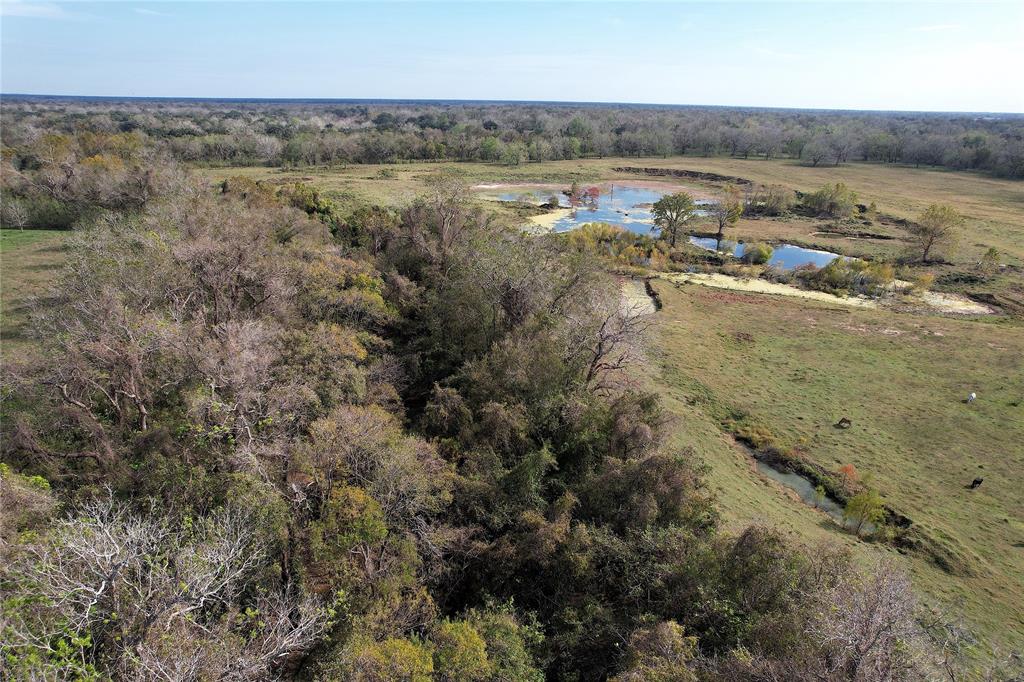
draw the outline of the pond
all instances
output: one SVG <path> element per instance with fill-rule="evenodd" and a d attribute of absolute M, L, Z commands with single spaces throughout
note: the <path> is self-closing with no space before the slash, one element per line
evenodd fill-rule
<path fill-rule="evenodd" d="M 542 188 L 525 188 L 500 193 L 496 197 L 502 201 L 525 201 L 531 203 L 546 203 L 552 195 L 558 197 L 561 208 L 573 209 L 553 222 L 553 232 L 566 232 L 588 223 L 598 222 L 616 225 L 640 234 L 651 234 L 653 226 L 652 204 L 668 193 L 664 190 L 630 185 L 611 184 L 598 185 L 600 193 L 592 197 L 586 197 L 575 206 L 571 205 L 569 197 L 565 196 L 560 189 Z M 696 200 L 697 205 L 710 203 L 705 200 Z M 583 190 L 590 189 L 584 185 Z"/>
<path fill-rule="evenodd" d="M 494 196 L 501 201 L 521 201 L 537 204 L 547 203 L 551 197 L 557 197 L 562 209 L 570 209 L 551 223 L 554 232 L 566 232 L 588 223 L 601 222 L 619 226 L 639 234 L 655 234 L 651 205 L 670 191 L 662 188 L 607 183 L 595 187 L 600 192 L 592 196 L 586 196 L 574 206 L 558 186 L 508 188 Z M 780 269 L 790 269 L 809 264 L 823 268 L 839 254 L 787 244 L 774 245 L 774 252 L 768 264 Z M 690 237 L 690 242 L 707 250 L 725 250 L 740 258 L 747 245 L 723 241 L 720 249 L 714 237 Z M 699 206 L 713 203 L 707 200 L 699 199 L 694 202 Z M 591 187 L 582 186 L 584 193 Z M 697 215 L 705 215 L 698 208 Z"/>
<path fill-rule="evenodd" d="M 774 250 L 768 265 L 781 269 L 791 269 L 808 264 L 812 264 L 817 267 L 823 267 L 840 255 L 838 254 L 821 250 L 810 249 L 790 244 L 779 244 L 774 246 Z M 715 237 L 698 237 L 690 236 L 690 242 L 708 250 L 717 250 L 727 252 L 737 257 L 741 257 L 746 249 L 746 244 L 723 241 L 719 249 Z"/>
<path fill-rule="evenodd" d="M 826 513 L 843 528 L 850 527 L 843 514 L 844 509 L 842 505 L 827 497 L 819 499 L 815 492 L 816 486 L 812 481 L 793 471 L 783 471 L 767 463 L 755 458 L 755 465 L 757 472 L 771 479 L 796 492 L 802 501 Z M 866 522 L 861 529 L 862 533 L 868 534 L 873 532 L 875 528 L 873 524 Z"/>
<path fill-rule="evenodd" d="M 827 497 L 818 500 L 815 492 L 816 486 L 808 479 L 792 471 L 786 472 L 776 468 L 760 460 L 755 459 L 755 465 L 757 472 L 778 482 L 796 492 L 804 502 L 825 512 L 841 525 L 846 525 L 843 516 L 844 507 Z"/>

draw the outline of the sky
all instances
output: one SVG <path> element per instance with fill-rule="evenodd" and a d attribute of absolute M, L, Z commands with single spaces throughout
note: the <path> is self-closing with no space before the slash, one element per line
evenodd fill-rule
<path fill-rule="evenodd" d="M 886 110 L 1024 112 L 1024 1 L 956 3 L 774 2 L 452 2 L 35 2 L 31 0 L 0 0 L 0 93 L 80 95 L 246 98 L 367 98 L 581 101 Z"/>

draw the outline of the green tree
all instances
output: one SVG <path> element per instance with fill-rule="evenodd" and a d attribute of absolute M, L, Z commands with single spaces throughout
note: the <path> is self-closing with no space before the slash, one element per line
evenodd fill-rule
<path fill-rule="evenodd" d="M 878 492 L 872 489 L 867 489 L 849 499 L 843 513 L 844 522 L 855 524 L 854 529 L 858 536 L 866 524 L 872 524 L 876 525 L 882 522 L 885 517 L 884 501 Z"/>
<path fill-rule="evenodd" d="M 661 238 L 669 240 L 671 247 L 676 245 L 678 233 L 685 223 L 695 215 L 695 205 L 693 199 L 688 193 L 679 192 L 670 195 L 666 195 L 654 203 L 652 210 L 655 224 L 659 229 Z"/>
<path fill-rule="evenodd" d="M 952 249 L 958 241 L 964 221 L 963 217 L 954 209 L 948 205 L 932 204 L 923 213 L 916 224 L 910 226 L 909 231 L 913 238 L 915 244 L 920 251 L 922 264 L 927 262 L 933 249 L 939 248 Z"/>
<path fill-rule="evenodd" d="M 501 159 L 504 149 L 504 145 L 497 137 L 491 136 L 484 139 L 480 145 L 480 156 L 482 160 L 489 161 L 496 161 Z"/>
<path fill-rule="evenodd" d="M 434 653 L 435 670 L 442 680 L 455 682 L 461 680 L 484 680 L 490 676 L 493 666 L 488 659 L 485 639 L 472 625 L 464 621 L 445 620 L 439 627 L 433 639 L 436 647 Z"/>

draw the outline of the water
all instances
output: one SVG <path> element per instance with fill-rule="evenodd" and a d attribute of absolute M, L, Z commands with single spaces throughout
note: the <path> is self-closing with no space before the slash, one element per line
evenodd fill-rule
<path fill-rule="evenodd" d="M 655 235 L 651 205 L 667 193 L 663 190 L 643 187 L 610 184 L 599 186 L 600 193 L 594 200 L 586 199 L 576 206 L 570 206 L 569 198 L 558 190 L 538 188 L 527 188 L 500 193 L 498 199 L 504 201 L 525 201 L 533 203 L 546 203 L 551 196 L 557 196 L 562 207 L 573 208 L 572 212 L 556 220 L 552 229 L 556 232 L 569 231 L 587 223 L 600 222 L 619 226 L 639 234 Z M 696 204 L 701 205 L 709 202 L 698 200 Z"/>
<path fill-rule="evenodd" d="M 757 472 L 775 481 L 796 492 L 802 501 L 823 511 L 844 528 L 850 528 L 843 516 L 844 507 L 830 498 L 817 499 L 815 483 L 795 472 L 784 472 L 760 460 L 755 459 L 755 465 Z M 861 529 L 861 533 L 868 534 L 874 531 L 874 525 L 866 522 Z"/>
<path fill-rule="evenodd" d="M 524 201 L 538 204 L 545 203 L 553 196 L 557 197 L 561 207 L 574 209 L 554 222 L 553 228 L 554 232 L 566 232 L 587 223 L 600 222 L 619 226 L 639 234 L 656 236 L 658 231 L 654 229 L 651 205 L 667 193 L 665 190 L 639 186 L 609 184 L 598 186 L 600 193 L 594 200 L 587 199 L 575 207 L 570 206 L 569 200 L 560 189 L 532 187 L 506 191 L 497 195 L 500 201 Z M 774 252 L 768 264 L 780 269 L 792 269 L 809 263 L 822 268 L 836 258 L 839 254 L 787 244 L 781 244 L 774 247 Z M 690 242 L 709 250 L 718 250 L 715 237 L 690 237 Z M 720 249 L 739 257 L 744 253 L 747 245 L 723 241 Z M 705 200 L 696 200 L 698 206 L 711 203 Z M 696 215 L 704 215 L 699 209 Z"/>
<path fill-rule="evenodd" d="M 819 501 L 816 500 L 815 485 L 808 479 L 794 472 L 784 472 L 760 460 L 755 460 L 756 469 L 759 473 L 768 477 L 795 491 L 804 502 L 810 505 L 815 506 L 828 514 L 843 525 L 843 507 L 827 497 Z"/>
<path fill-rule="evenodd" d="M 791 269 L 808 264 L 812 264 L 817 267 L 823 267 L 840 255 L 826 251 L 810 249 L 789 244 L 775 245 L 772 256 L 767 264 L 780 269 Z M 719 250 L 729 253 L 740 258 L 746 250 L 746 244 L 723 241 L 720 249 L 716 248 L 718 244 L 716 239 L 712 237 L 698 237 L 690 236 L 690 242 L 696 245 L 709 250 Z"/>

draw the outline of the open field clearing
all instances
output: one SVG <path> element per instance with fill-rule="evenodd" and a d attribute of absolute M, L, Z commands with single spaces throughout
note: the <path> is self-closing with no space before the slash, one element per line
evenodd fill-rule
<path fill-rule="evenodd" d="M 699 442 L 727 518 L 732 524 L 766 521 L 790 527 L 802 537 L 845 536 L 826 516 L 791 498 L 781 487 L 766 482 L 752 471 L 751 461 L 722 431 L 718 423 L 729 413 L 766 427 L 778 443 L 833 471 L 850 462 L 873 481 L 890 504 L 913 520 L 961 562 L 952 575 L 914 554 L 909 562 L 922 588 L 947 604 L 961 603 L 972 622 L 1006 644 L 1020 644 L 1024 613 L 1024 502 L 1019 494 L 1024 478 L 1024 329 L 1018 326 L 825 304 L 813 301 L 654 281 L 662 303 L 652 356 L 662 375 L 654 381 L 680 418 L 680 442 Z M 843 431 L 832 426 L 843 416 L 852 420 L 852 428 Z M 975 476 L 985 477 L 977 491 L 966 488 Z M 979 400 L 968 406 L 963 399 L 974 390 Z"/>
<path fill-rule="evenodd" d="M 0 357 L 5 363 L 17 359 L 19 355 L 32 349 L 34 343 L 25 336 L 29 302 L 32 297 L 42 295 L 57 275 L 63 261 L 63 243 L 69 233 L 49 230 L 1 230 L 0 235 L 0 346 L 2 350 Z"/>

